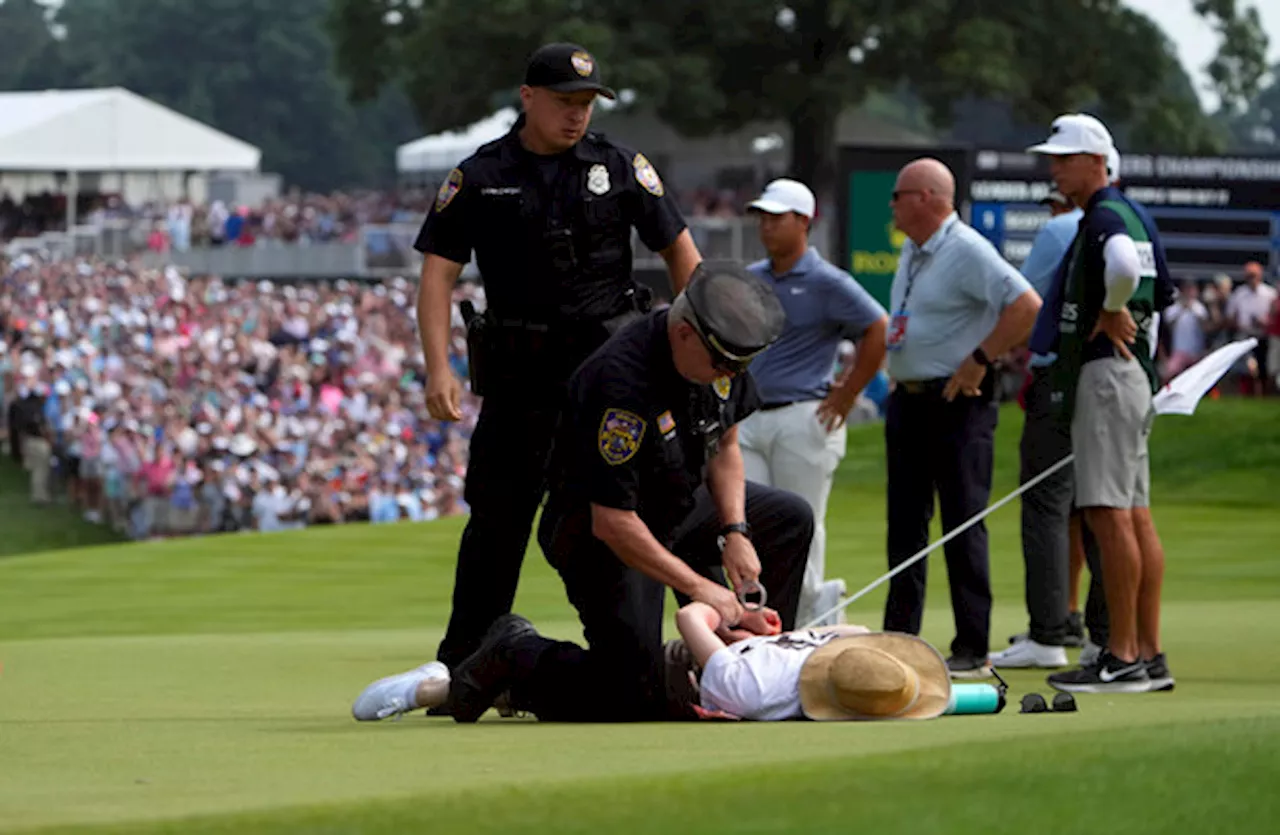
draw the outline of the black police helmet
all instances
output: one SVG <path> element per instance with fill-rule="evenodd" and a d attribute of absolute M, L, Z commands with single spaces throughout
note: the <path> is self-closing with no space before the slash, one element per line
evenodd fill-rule
<path fill-rule="evenodd" d="M 769 284 L 734 261 L 714 260 L 701 262 L 695 269 L 684 291 L 693 320 L 693 325 L 719 366 L 737 372 L 744 371 L 751 361 L 779 338 L 785 325 L 785 312 L 773 289 Z"/>

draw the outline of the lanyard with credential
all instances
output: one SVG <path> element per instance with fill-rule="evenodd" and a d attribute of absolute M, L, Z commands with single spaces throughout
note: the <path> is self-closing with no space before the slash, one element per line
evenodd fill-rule
<path fill-rule="evenodd" d="M 946 229 L 933 252 L 926 252 L 922 247 L 915 247 L 908 267 L 903 297 L 898 307 L 897 314 L 903 316 L 907 315 L 906 307 L 917 276 L 934 254 L 940 250 L 943 244 L 956 224 L 954 222 Z"/>
<path fill-rule="evenodd" d="M 914 286 L 915 281 L 919 274 L 929 262 L 933 254 L 939 250 L 955 224 L 953 222 L 943 234 L 933 253 L 925 252 L 922 248 L 914 247 L 907 269 L 903 296 L 891 321 L 886 340 L 886 347 L 890 350 L 899 350 L 902 346 L 906 336 L 908 319 L 907 304 Z"/>

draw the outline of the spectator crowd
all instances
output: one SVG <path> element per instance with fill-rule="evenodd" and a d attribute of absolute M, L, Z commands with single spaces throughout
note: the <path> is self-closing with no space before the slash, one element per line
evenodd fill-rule
<path fill-rule="evenodd" d="M 68 501 L 90 521 L 108 524 L 134 538 L 241 530 L 270 530 L 353 521 L 423 520 L 467 512 L 462 492 L 469 440 L 479 402 L 467 395 L 462 423 L 444 425 L 426 417 L 423 366 L 413 309 L 415 286 L 401 277 L 382 282 L 234 283 L 207 276 L 187 276 L 173 267 L 153 271 L 130 261 L 50 260 L 28 253 L 0 262 L 0 436 L 8 436 L 10 455 L 29 472 L 34 502 Z M 1229 340 L 1256 335 L 1260 348 L 1233 368 L 1231 385 L 1247 396 L 1280 391 L 1280 299 L 1258 264 L 1249 264 L 1238 287 L 1224 274 L 1206 282 L 1183 281 L 1178 299 L 1163 315 L 1159 362 L 1166 380 Z M 376 196 L 272 202 L 246 216 L 251 229 L 278 232 L 297 219 L 307 235 L 342 235 L 352 224 L 413 211 Z M 861 400 L 850 423 L 881 418 L 888 382 L 882 370 Z M 1026 374 L 1017 352 L 1007 359 L 1000 385 L 1002 399 L 1016 396 Z M 452 349 L 455 372 L 466 379 L 465 330 L 456 309 Z M 456 294 L 484 306 L 480 286 L 463 283 Z M 852 362 L 852 345 L 845 344 L 840 363 Z"/>
<path fill-rule="evenodd" d="M 1241 394 L 1256 396 L 1280 392 L 1280 295 L 1275 287 L 1264 282 L 1264 267 L 1255 261 L 1244 266 L 1244 281 L 1236 287 L 1229 276 L 1220 273 L 1202 284 L 1191 279 L 1180 283 L 1178 300 L 1164 312 L 1162 349 L 1166 356 L 1163 379 L 1170 379 L 1212 351 L 1235 339 L 1258 338 L 1258 347 L 1252 354 L 1244 358 L 1232 369 Z"/>
<path fill-rule="evenodd" d="M 209 277 L 185 277 L 177 269 L 145 270 L 126 262 L 46 261 L 26 253 L 0 265 L 0 427 L 9 439 L 9 453 L 30 472 L 33 501 L 67 500 L 90 521 L 106 523 L 135 538 L 250 529 L 265 531 L 357 520 L 423 520 L 466 512 L 462 491 L 469 437 L 479 404 L 468 395 L 462 422 L 445 425 L 428 418 L 424 403 L 424 371 L 414 318 L 414 286 L 400 278 L 381 283 L 233 284 Z M 466 378 L 465 335 L 459 318 L 454 333 L 455 369 Z M 482 305 L 481 288 L 464 283 L 457 293 Z"/>
<path fill-rule="evenodd" d="M 435 193 L 416 190 L 390 191 L 367 190 L 324 194 L 294 192 L 254 205 L 231 205 L 217 199 L 202 204 L 185 200 L 128 205 L 117 195 L 81 195 L 78 211 L 79 223 L 101 227 L 109 221 L 122 222 L 129 227 L 137 245 L 156 252 L 181 251 L 207 246 L 251 246 L 270 243 L 300 244 L 355 241 L 363 224 L 420 223 Z M 21 237 L 33 237 L 47 231 L 65 231 L 66 204 L 64 195 L 44 193 L 29 195 L 19 202 L 6 193 L 0 193 L 0 241 Z"/>
<path fill-rule="evenodd" d="M 258 205 L 232 204 L 216 199 L 202 203 L 184 200 L 130 206 L 116 194 L 81 194 L 77 209 L 80 224 L 101 227 L 109 221 L 126 224 L 137 248 L 156 252 L 183 251 L 203 247 L 354 242 L 364 224 L 419 224 L 435 195 L 435 189 L 402 189 L 398 190 L 364 190 L 326 194 L 294 192 L 265 200 Z M 47 192 L 27 195 L 20 201 L 0 191 L 0 243 L 18 237 L 34 237 L 48 231 L 65 231 L 66 196 Z M 681 207 L 688 217 L 703 219 L 739 218 L 754 188 L 716 189 L 702 187 L 679 194 Z"/>

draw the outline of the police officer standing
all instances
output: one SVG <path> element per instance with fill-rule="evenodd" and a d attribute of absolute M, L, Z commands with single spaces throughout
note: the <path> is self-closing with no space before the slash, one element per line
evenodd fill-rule
<path fill-rule="evenodd" d="M 414 246 L 425 255 L 417 311 L 428 376 L 427 405 L 433 419 L 460 421 L 462 384 L 450 369 L 448 353 L 453 287 L 473 253 L 485 287 L 487 311 L 468 322 L 472 390 L 485 398 L 471 442 L 465 495 L 471 514 L 459 548 L 451 619 L 437 658 L 450 667 L 474 651 L 489 625 L 512 606 L 532 521 L 544 491 L 544 465 L 569 374 L 621 324 L 645 308 L 632 277 L 631 227 L 635 227 L 645 245 L 665 259 L 675 291 L 684 285 L 700 257 L 677 207 L 651 163 L 643 155 L 587 130 L 596 95 L 614 98 L 591 54 L 577 44 L 546 44 L 532 56 L 520 94 L 524 111 L 507 135 L 482 147 L 446 176 Z"/>

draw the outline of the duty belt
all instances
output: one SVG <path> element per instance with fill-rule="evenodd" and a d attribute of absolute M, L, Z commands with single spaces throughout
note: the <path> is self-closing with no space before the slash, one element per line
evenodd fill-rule
<path fill-rule="evenodd" d="M 908 394 L 914 395 L 929 394 L 938 394 L 943 390 L 948 382 L 948 378 L 933 378 L 935 379 L 919 380 L 895 381 L 896 387 Z"/>

